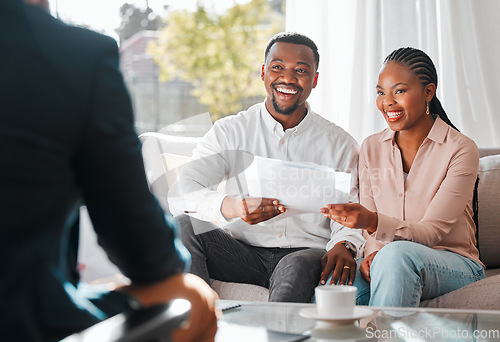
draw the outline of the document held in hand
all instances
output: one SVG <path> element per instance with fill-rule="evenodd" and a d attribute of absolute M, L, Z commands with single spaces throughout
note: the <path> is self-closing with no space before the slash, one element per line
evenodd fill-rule
<path fill-rule="evenodd" d="M 348 203 L 351 184 L 351 174 L 337 171 L 328 167 L 309 162 L 292 162 L 255 156 L 252 164 L 245 171 L 245 177 L 250 197 L 277 198 L 285 207 L 302 212 L 311 212 L 318 213 L 320 209 L 328 204 Z"/>

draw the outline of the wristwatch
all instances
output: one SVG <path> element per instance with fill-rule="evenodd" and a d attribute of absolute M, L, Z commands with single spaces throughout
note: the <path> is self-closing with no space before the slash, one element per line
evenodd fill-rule
<path fill-rule="evenodd" d="M 357 249 L 351 242 L 344 240 L 346 241 L 342 241 L 342 243 L 345 247 L 353 256 L 353 258 L 356 258 L 357 253 Z"/>

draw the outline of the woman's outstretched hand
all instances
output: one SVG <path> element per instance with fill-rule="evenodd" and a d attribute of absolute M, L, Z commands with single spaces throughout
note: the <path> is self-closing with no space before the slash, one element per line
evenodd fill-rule
<path fill-rule="evenodd" d="M 371 233 L 376 232 L 378 221 L 378 217 L 376 212 L 373 212 L 367 209 L 358 203 L 352 203 L 350 202 L 345 204 L 329 204 L 325 207 L 320 209 L 320 212 L 324 214 L 327 217 L 349 228 L 359 228 L 364 229 Z"/>

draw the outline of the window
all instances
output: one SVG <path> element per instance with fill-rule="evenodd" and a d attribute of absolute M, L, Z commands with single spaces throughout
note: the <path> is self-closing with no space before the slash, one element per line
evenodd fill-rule
<path fill-rule="evenodd" d="M 139 134 L 150 131 L 199 136 L 208 130 L 207 124 L 225 115 L 233 114 L 263 100 L 265 93 L 259 77 L 260 66 L 263 60 L 263 53 L 266 42 L 275 33 L 284 30 L 284 14 L 285 0 L 247 0 L 233 1 L 209 0 L 203 1 L 173 0 L 169 1 L 151 0 L 129 0 L 126 4 L 120 1 L 80 0 L 53 0 L 51 11 L 63 21 L 86 27 L 111 36 L 116 39 L 120 47 L 121 69 L 133 103 L 136 122 L 136 129 Z M 236 72 L 246 74 L 246 84 L 234 84 L 232 75 Z M 183 120 L 184 127 L 179 127 L 178 122 Z M 211 120 L 202 119 L 203 113 Z"/>

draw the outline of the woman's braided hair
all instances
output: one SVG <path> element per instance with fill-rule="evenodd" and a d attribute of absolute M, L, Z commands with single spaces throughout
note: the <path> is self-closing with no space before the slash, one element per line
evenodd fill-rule
<path fill-rule="evenodd" d="M 437 88 L 438 82 L 437 72 L 433 62 L 426 53 L 418 49 L 410 47 L 405 47 L 395 50 L 389 54 L 384 61 L 385 64 L 390 61 L 400 63 L 408 67 L 409 70 L 419 78 L 423 88 L 432 82 Z M 458 131 L 459 131 L 449 119 L 446 113 L 436 95 L 432 99 L 429 103 L 429 112 L 438 116 L 451 127 Z M 476 240 L 478 244 L 478 202 L 477 193 L 479 178 L 476 179 L 473 197 L 473 205 L 474 217 L 473 217 L 476 227 Z"/>

